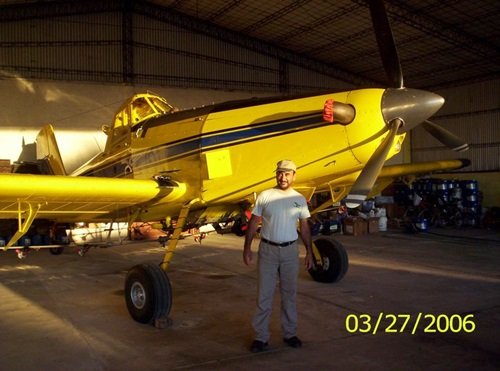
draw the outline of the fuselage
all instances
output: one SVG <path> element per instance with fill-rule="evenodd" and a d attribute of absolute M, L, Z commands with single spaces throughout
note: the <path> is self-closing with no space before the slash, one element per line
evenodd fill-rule
<path fill-rule="evenodd" d="M 282 159 L 292 159 L 297 165 L 297 185 L 301 188 L 313 190 L 320 185 L 315 181 L 329 177 L 335 177 L 361 169 L 380 143 L 387 131 L 381 108 L 385 89 L 364 89 L 345 92 L 317 95 L 293 99 L 275 98 L 249 100 L 211 105 L 195 109 L 163 114 L 128 125 L 114 126 L 108 133 L 108 143 L 104 151 L 71 175 L 149 179 L 157 175 L 167 176 L 176 182 L 187 185 L 185 194 L 175 202 L 170 201 L 166 204 L 159 201 L 138 217 L 143 220 L 156 220 L 177 213 L 181 204 L 197 198 L 201 200 L 200 205 L 211 206 L 252 200 L 255 195 L 264 189 L 275 185 L 274 169 L 277 162 Z M 355 111 L 354 120 L 348 125 L 326 122 L 323 118 L 323 105 L 329 99 L 351 105 Z M 401 134 L 387 157 L 391 157 L 399 151 L 405 134 Z"/>

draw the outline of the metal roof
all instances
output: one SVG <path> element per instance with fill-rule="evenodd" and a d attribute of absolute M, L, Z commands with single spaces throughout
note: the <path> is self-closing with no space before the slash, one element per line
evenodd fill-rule
<path fill-rule="evenodd" d="M 367 3 L 362 0 L 282 0 L 278 1 L 242 0 L 150 0 L 156 4 L 234 32 L 250 37 L 320 62 L 355 76 L 384 84 L 386 79 L 378 51 Z M 446 86 L 462 85 L 470 82 L 500 78 L 500 2 L 496 0 L 386 0 L 385 4 L 398 48 L 406 86 L 434 89 Z"/>
<path fill-rule="evenodd" d="M 367 2 L 362 0 L 286 0 L 274 1 L 252 0 L 154 0 L 140 1 L 125 0 L 94 3 L 103 5 L 113 3 L 138 8 L 149 14 L 155 13 L 168 20 L 186 24 L 201 32 L 207 32 L 225 41 L 247 46 L 261 52 L 270 51 L 291 62 L 322 71 L 355 85 L 371 84 L 386 85 L 387 80 L 378 50 L 368 8 Z M 386 0 L 385 4 L 398 49 L 403 71 L 405 86 L 433 90 L 445 87 L 464 85 L 473 82 L 500 78 L 500 0 Z M 43 5 L 58 1 L 0 0 L 0 6 L 31 3 L 43 12 Z M 67 5 L 77 7 L 90 2 L 75 2 L 61 1 Z"/>

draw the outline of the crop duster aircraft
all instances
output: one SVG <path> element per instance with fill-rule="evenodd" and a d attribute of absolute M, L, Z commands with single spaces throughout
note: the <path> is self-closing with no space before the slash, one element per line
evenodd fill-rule
<path fill-rule="evenodd" d="M 172 302 L 171 287 L 166 273 L 182 229 L 189 225 L 226 221 L 243 213 L 254 201 L 257 194 L 267 188 L 275 186 L 274 164 L 282 159 L 292 159 L 298 166 L 297 188 L 309 198 L 316 191 L 330 191 L 332 203 L 344 199 L 348 207 L 356 207 L 368 196 L 379 191 L 377 186 L 400 175 L 437 169 L 462 167 L 462 161 L 455 161 L 382 167 L 385 161 L 400 151 L 406 133 L 421 123 L 433 135 L 452 149 L 463 150 L 468 147 L 461 140 L 428 120 L 442 105 L 445 100 L 432 92 L 404 88 L 400 64 L 386 12 L 382 1 L 370 1 L 370 10 L 384 66 L 390 81 L 390 88 L 364 89 L 310 96 L 254 99 L 216 104 L 188 110 L 177 111 L 162 98 L 153 94 L 137 94 L 125 103 L 117 113 L 111 126 L 102 127 L 107 135 L 106 147 L 102 152 L 71 174 L 66 174 L 50 124 L 43 128 L 36 140 L 39 164 L 43 174 L 0 174 L 0 218 L 14 220 L 16 228 L 3 249 L 14 248 L 14 244 L 34 226 L 64 224 L 83 221 L 92 222 L 177 220 L 163 259 L 160 265 L 143 264 L 135 266 L 128 272 L 125 283 L 125 298 L 128 310 L 136 321 L 158 325 L 168 316 Z M 348 254 L 337 241 L 322 236 L 314 242 L 315 267 L 309 272 L 316 281 L 331 282 L 340 280 L 348 269 Z"/>

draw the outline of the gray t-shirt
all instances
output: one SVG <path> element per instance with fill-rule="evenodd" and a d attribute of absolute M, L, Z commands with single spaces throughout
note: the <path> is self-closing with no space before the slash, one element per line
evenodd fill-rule
<path fill-rule="evenodd" d="M 298 192 L 292 189 L 284 191 L 277 188 L 274 188 L 261 192 L 257 198 L 255 206 L 252 213 L 257 216 L 262 217 L 262 223 L 261 236 L 268 240 L 279 243 L 292 241 L 298 239 L 297 228 L 297 221 L 301 219 L 307 219 L 310 215 L 305 197 Z"/>

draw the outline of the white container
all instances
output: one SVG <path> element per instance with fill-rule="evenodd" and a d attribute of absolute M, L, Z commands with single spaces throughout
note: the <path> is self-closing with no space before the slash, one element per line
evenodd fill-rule
<path fill-rule="evenodd" d="M 387 218 L 384 214 L 383 216 L 379 217 L 379 223 L 378 221 L 379 231 L 387 231 Z"/>

